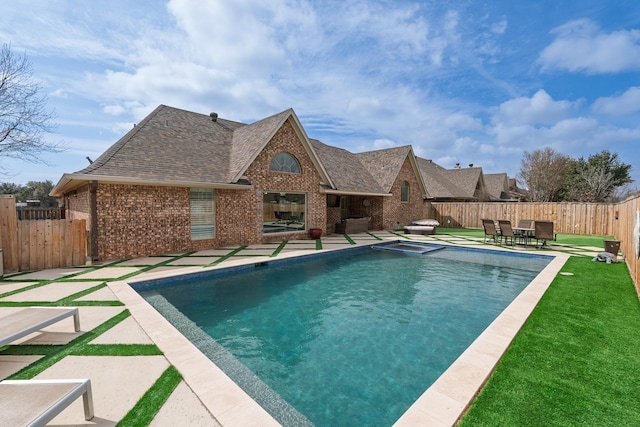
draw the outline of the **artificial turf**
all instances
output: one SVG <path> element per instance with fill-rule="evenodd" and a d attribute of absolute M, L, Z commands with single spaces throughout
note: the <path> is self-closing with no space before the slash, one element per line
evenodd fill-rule
<path fill-rule="evenodd" d="M 494 373 L 460 422 L 459 426 L 640 426 L 640 392 L 638 388 L 638 374 L 640 370 L 640 302 L 625 264 L 593 262 L 588 257 L 570 257 L 562 271 L 574 274 L 557 276 L 501 360 Z"/>

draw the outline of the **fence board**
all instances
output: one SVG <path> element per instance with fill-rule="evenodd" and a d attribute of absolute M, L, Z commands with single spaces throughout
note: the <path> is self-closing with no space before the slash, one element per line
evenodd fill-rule
<path fill-rule="evenodd" d="M 613 218 L 617 205 L 594 204 L 588 203 L 432 203 L 428 210 L 429 216 L 436 219 L 444 226 L 478 228 L 482 228 L 481 219 L 485 218 L 496 219 L 507 219 L 516 225 L 520 219 L 544 220 L 554 221 L 555 232 L 574 234 L 607 235 L 613 234 L 614 222 Z"/>
<path fill-rule="evenodd" d="M 11 195 L 0 195 L 0 246 L 3 250 L 3 254 L 4 270 L 9 271 L 17 271 L 19 265 L 18 252 L 18 245 L 19 245 L 17 232 L 17 220 L 15 196 Z"/>

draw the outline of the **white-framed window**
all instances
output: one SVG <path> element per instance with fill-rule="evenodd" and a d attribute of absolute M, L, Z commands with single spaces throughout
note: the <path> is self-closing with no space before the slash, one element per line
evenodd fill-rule
<path fill-rule="evenodd" d="M 191 240 L 196 240 L 211 239 L 215 237 L 215 214 L 214 189 L 196 188 L 190 188 L 191 232 Z"/>
<path fill-rule="evenodd" d="M 301 173 L 301 168 L 299 163 L 296 158 L 292 155 L 285 152 L 281 152 L 276 155 L 273 159 L 270 166 L 271 171 L 292 173 L 299 174 Z"/>
<path fill-rule="evenodd" d="M 410 186 L 408 182 L 407 181 L 403 181 L 401 185 L 401 202 L 409 202 Z"/>
<path fill-rule="evenodd" d="M 294 232 L 304 231 L 306 228 L 306 219 L 305 215 L 306 207 L 306 193 L 264 192 L 263 197 L 263 233 Z"/>

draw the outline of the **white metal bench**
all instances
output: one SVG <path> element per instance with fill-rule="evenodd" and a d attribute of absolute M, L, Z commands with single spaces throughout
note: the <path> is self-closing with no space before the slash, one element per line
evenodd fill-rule
<path fill-rule="evenodd" d="M 85 420 L 91 420 L 94 416 L 93 402 L 90 379 L 58 379 L 54 380 L 6 380 L 0 382 L 0 426 L 44 426 L 79 397 L 83 397 Z"/>
<path fill-rule="evenodd" d="M 6 345 L 20 338 L 42 329 L 45 327 L 71 316 L 74 316 L 74 328 L 76 332 L 80 331 L 79 313 L 78 308 L 72 307 L 30 307 L 0 319 L 0 346 Z"/>

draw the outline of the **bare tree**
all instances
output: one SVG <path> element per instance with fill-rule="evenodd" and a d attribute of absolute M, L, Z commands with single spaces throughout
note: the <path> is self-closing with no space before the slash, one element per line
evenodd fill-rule
<path fill-rule="evenodd" d="M 518 179 L 528 190 L 531 200 L 542 202 L 556 201 L 559 197 L 561 192 L 564 188 L 569 167 L 568 158 L 551 148 L 547 147 L 542 149 L 538 149 L 532 152 L 524 152 Z"/>
<path fill-rule="evenodd" d="M 46 96 L 40 95 L 42 89 L 40 85 L 33 77 L 31 65 L 26 56 L 14 56 L 9 45 L 4 44 L 0 53 L 0 157 L 6 157 L 15 158 L 27 161 L 45 163 L 41 158 L 41 154 L 47 152 L 57 152 L 61 151 L 60 143 L 51 143 L 45 140 L 45 134 L 54 131 L 56 126 L 50 123 L 53 113 L 46 111 Z M 0 172 L 4 171 L 0 165 Z"/>

